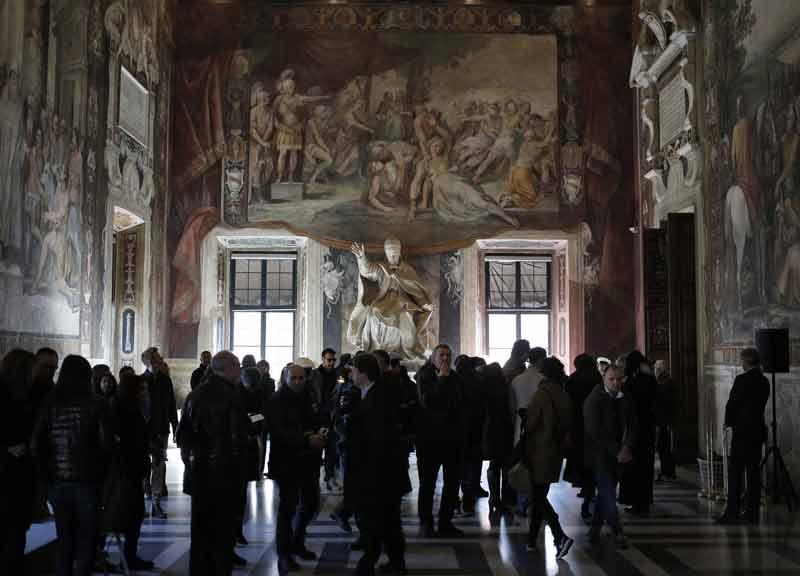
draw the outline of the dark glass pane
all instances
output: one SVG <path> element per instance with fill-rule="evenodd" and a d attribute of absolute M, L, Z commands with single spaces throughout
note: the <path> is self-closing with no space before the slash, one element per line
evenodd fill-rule
<path fill-rule="evenodd" d="M 292 291 L 279 290 L 279 306 L 288 306 L 292 305 Z"/>
<path fill-rule="evenodd" d="M 277 290 L 267 290 L 266 297 L 266 306 L 280 306 L 280 291 L 276 289 Z"/>
<path fill-rule="evenodd" d="M 282 273 L 291 274 L 293 271 L 293 261 L 291 260 L 281 260 L 280 263 L 280 270 Z"/>
<path fill-rule="evenodd" d="M 279 279 L 280 275 L 275 273 L 267 273 L 267 291 L 277 290 L 279 287 Z"/>
<path fill-rule="evenodd" d="M 291 274 L 280 274 L 280 289 L 285 290 L 291 290 L 293 287 L 293 279 Z"/>
<path fill-rule="evenodd" d="M 267 274 L 280 273 L 280 262 L 282 261 L 276 260 L 267 260 Z"/>
<path fill-rule="evenodd" d="M 261 290 L 261 274 L 248 274 L 248 288 L 252 290 Z"/>

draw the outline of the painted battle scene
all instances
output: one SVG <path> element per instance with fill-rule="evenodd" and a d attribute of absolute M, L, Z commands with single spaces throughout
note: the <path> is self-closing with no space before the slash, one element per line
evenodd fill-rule
<path fill-rule="evenodd" d="M 474 238 L 476 224 L 487 234 L 548 221 L 540 215 L 558 211 L 556 148 L 558 136 L 556 97 L 556 42 L 553 36 L 461 35 L 445 38 L 421 34 L 380 34 L 288 36 L 283 42 L 271 36 L 265 44 L 236 52 L 231 59 L 221 112 L 227 149 L 222 171 L 226 221 L 235 224 L 241 222 L 246 201 L 246 219 L 251 223 L 280 222 L 317 237 L 379 243 L 391 232 L 409 244 L 440 244 Z M 361 223 L 357 231 L 343 229 L 355 218 Z"/>
<path fill-rule="evenodd" d="M 706 49 L 707 80 L 705 112 L 709 128 L 711 219 L 711 263 L 713 267 L 711 324 L 715 344 L 750 340 L 756 328 L 770 326 L 800 327 L 800 177 L 798 116 L 800 111 L 800 54 L 796 32 L 800 17 L 800 5 L 785 3 L 776 6 L 766 1 L 743 0 L 739 2 L 709 2 L 710 17 L 706 25 L 713 27 L 712 42 Z"/>

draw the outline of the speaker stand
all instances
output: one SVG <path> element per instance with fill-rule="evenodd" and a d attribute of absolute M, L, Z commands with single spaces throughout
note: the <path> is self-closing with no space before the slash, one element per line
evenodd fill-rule
<path fill-rule="evenodd" d="M 772 430 L 772 444 L 768 449 L 763 459 L 760 464 L 760 471 L 763 471 L 771 456 L 773 465 L 772 490 L 772 495 L 776 502 L 783 496 L 790 512 L 793 511 L 793 507 L 799 500 L 783 458 L 777 444 L 776 396 L 775 372 L 771 372 L 772 418 L 771 426 Z"/>

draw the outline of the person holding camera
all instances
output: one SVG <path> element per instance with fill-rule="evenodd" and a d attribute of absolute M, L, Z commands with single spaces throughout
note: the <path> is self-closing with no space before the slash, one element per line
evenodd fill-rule
<path fill-rule="evenodd" d="M 318 511 L 320 499 L 319 488 L 319 471 L 322 450 L 327 442 L 327 429 L 317 427 L 317 419 L 310 395 L 306 393 L 307 382 L 306 371 L 302 366 L 294 364 L 288 367 L 287 382 L 272 397 L 268 411 L 272 440 L 269 462 L 270 472 L 279 489 L 279 503 L 276 530 L 276 542 L 279 573 L 283 574 L 299 570 L 300 566 L 294 558 L 296 556 L 303 560 L 316 560 L 316 554 L 305 547 L 306 528 Z"/>

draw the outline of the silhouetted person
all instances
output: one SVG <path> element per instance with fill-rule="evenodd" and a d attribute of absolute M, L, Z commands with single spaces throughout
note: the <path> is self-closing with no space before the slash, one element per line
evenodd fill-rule
<path fill-rule="evenodd" d="M 743 519 L 746 523 L 758 523 L 761 491 L 760 463 L 763 445 L 767 437 L 764 413 L 770 392 L 770 384 L 761 371 L 758 351 L 753 348 L 745 348 L 740 355 L 744 372 L 735 378 L 726 406 L 724 423 L 725 427 L 733 429 L 729 467 L 727 508 L 717 522 L 725 524 L 739 522 L 742 476 L 746 473 L 747 487 L 745 498 L 746 508 Z"/>
<path fill-rule="evenodd" d="M 143 482 L 149 471 L 149 428 L 143 414 L 143 405 L 146 383 L 142 377 L 134 374 L 127 374 L 122 379 L 116 399 L 111 410 L 110 426 L 117 440 L 115 465 L 120 467 L 121 488 L 119 493 L 123 500 L 118 505 L 122 517 L 117 525 L 116 519 L 111 519 L 110 524 L 114 530 L 123 533 L 125 538 L 124 553 L 128 568 L 132 570 L 152 570 L 154 565 L 152 561 L 143 560 L 138 556 L 137 551 L 143 517 Z"/>
<path fill-rule="evenodd" d="M 582 492 L 583 502 L 581 509 L 581 515 L 584 520 L 591 518 L 591 504 L 595 492 L 591 469 L 586 466 L 584 460 L 584 429 L 583 406 L 586 399 L 595 387 L 602 384 L 603 378 L 593 357 L 587 354 L 580 354 L 574 359 L 575 371 L 566 381 L 565 390 L 571 399 L 573 411 L 571 445 L 567 451 L 567 460 L 564 475 L 565 480 L 580 488 Z"/>
<path fill-rule="evenodd" d="M 141 358 L 147 369 L 143 374 L 148 386 L 147 404 L 148 408 L 146 416 L 150 427 L 151 440 L 150 444 L 151 472 L 149 485 L 153 501 L 152 516 L 165 520 L 167 516 L 161 505 L 161 500 L 166 491 L 166 464 L 170 427 L 172 426 L 173 435 L 177 433 L 178 422 L 175 396 L 172 382 L 158 349 L 152 346 L 143 352 Z"/>
<path fill-rule="evenodd" d="M 623 369 L 610 364 L 605 373 L 603 383 L 595 387 L 584 402 L 583 410 L 584 424 L 585 462 L 592 470 L 597 492 L 597 506 L 594 512 L 589 537 L 592 544 L 598 541 L 603 523 L 607 523 L 613 532 L 618 547 L 626 549 L 627 543 L 623 534 L 616 503 L 616 490 L 619 476 L 618 469 L 632 461 L 632 450 L 636 443 L 635 432 L 635 415 L 628 399 L 622 391 Z"/>
<path fill-rule="evenodd" d="M 190 429 L 180 443 L 190 449 L 192 460 L 192 499 L 190 573 L 194 575 L 225 575 L 231 572 L 234 553 L 233 548 L 236 530 L 236 513 L 237 475 L 232 473 L 240 464 L 245 451 L 249 424 L 241 396 L 236 390 L 241 374 L 238 358 L 229 351 L 221 351 L 212 358 L 210 372 L 203 383 L 192 392 Z"/>
<path fill-rule="evenodd" d="M 279 563 L 278 567 L 281 574 L 299 570 L 299 565 L 293 557 L 297 556 L 304 560 L 315 560 L 317 555 L 305 547 L 306 528 L 317 512 L 319 505 L 319 472 L 321 451 L 326 443 L 326 436 L 320 433 L 310 395 L 306 393 L 307 381 L 305 368 L 293 364 L 288 367 L 288 381 L 273 395 L 269 408 L 269 417 L 272 439 L 270 458 L 270 470 L 272 477 L 278 484 L 279 494 L 278 516 L 276 526 L 276 545 Z"/>
<path fill-rule="evenodd" d="M 32 446 L 37 462 L 46 471 L 49 487 L 49 500 L 54 510 L 57 538 L 57 574 L 89 575 L 93 570 L 99 519 L 98 515 L 102 484 L 107 470 L 110 441 L 105 401 L 91 390 L 92 367 L 80 356 L 71 355 L 64 358 L 55 391 L 44 405 L 33 434 Z"/>
<path fill-rule="evenodd" d="M 365 552 L 358 563 L 356 574 L 368 576 L 375 574 L 375 566 L 383 550 L 388 554 L 389 562 L 380 568 L 383 573 L 405 573 L 404 549 L 405 545 L 401 522 L 401 498 L 409 487 L 406 456 L 402 447 L 397 419 L 398 411 L 398 395 L 383 382 L 379 364 L 375 356 L 363 353 L 353 359 L 352 375 L 354 384 L 361 389 L 362 399 L 353 417 L 353 432 L 352 453 L 354 472 L 353 482 L 347 488 L 356 490 L 356 503 L 361 519 L 359 524 Z"/>
<path fill-rule="evenodd" d="M 461 447 L 463 443 L 462 416 L 462 385 L 459 377 L 451 367 L 452 355 L 451 349 L 446 344 L 439 344 L 434 350 L 431 358 L 417 373 L 416 380 L 420 390 L 421 418 L 417 438 L 417 452 L 420 483 L 418 507 L 421 525 L 420 532 L 423 537 L 434 536 L 433 519 L 433 497 L 439 470 L 443 470 L 443 487 L 438 516 L 438 533 L 443 536 L 461 536 L 462 532 L 451 522 L 458 499 L 461 462 Z"/>
<path fill-rule="evenodd" d="M 633 450 L 633 460 L 625 469 L 620 481 L 619 502 L 626 505 L 626 511 L 638 514 L 648 514 L 653 500 L 654 469 L 655 459 L 656 424 L 655 408 L 657 389 L 657 384 L 647 360 L 640 352 L 634 351 L 627 355 L 625 363 L 625 381 L 623 387 L 625 394 L 630 400 L 635 411 L 636 425 L 636 444 Z"/>
<path fill-rule="evenodd" d="M 200 358 L 200 364 L 192 373 L 190 379 L 190 389 L 193 390 L 199 385 L 206 373 L 210 364 L 212 356 L 210 351 L 202 351 Z"/>
<path fill-rule="evenodd" d="M 657 430 L 657 448 L 660 464 L 660 469 L 657 481 L 668 479 L 673 480 L 677 478 L 674 457 L 672 449 L 675 419 L 676 390 L 674 380 L 667 371 L 664 360 L 656 360 L 654 368 L 657 384 L 657 395 L 655 411 Z"/>
<path fill-rule="evenodd" d="M 557 552 L 556 557 L 561 559 L 566 555 L 573 543 L 572 539 L 564 533 L 556 513 L 547 499 L 550 484 L 559 482 L 564 453 L 571 430 L 572 418 L 572 405 L 569 397 L 560 384 L 564 375 L 562 363 L 552 356 L 541 361 L 542 380 L 527 409 L 525 448 L 526 463 L 530 471 L 531 479 L 531 509 L 527 550 L 536 551 L 538 535 L 543 519 L 552 531 Z"/>
<path fill-rule="evenodd" d="M 33 353 L 19 349 L 13 349 L 4 356 L 0 365 L 0 442 L 3 452 L 0 456 L 0 530 L 0 574 L 24 574 L 24 556 L 27 531 L 31 524 L 35 492 L 34 469 L 28 445 L 36 414 L 31 396 L 31 376 L 35 360 Z"/>
<path fill-rule="evenodd" d="M 338 467 L 338 457 L 336 444 L 336 434 L 332 427 L 332 420 L 334 411 L 335 393 L 337 385 L 336 352 L 331 348 L 325 348 L 322 353 L 321 358 L 322 362 L 312 373 L 312 385 L 319 400 L 319 422 L 329 429 L 328 441 L 324 450 L 324 480 L 328 491 L 333 490 L 336 480 L 336 471 Z"/>
<path fill-rule="evenodd" d="M 38 415 L 46 399 L 52 392 L 55 386 L 54 379 L 59 363 L 59 357 L 57 352 L 51 348 L 43 347 L 36 352 L 35 361 L 33 368 L 31 398 L 34 416 Z M 34 512 L 34 521 L 45 521 L 50 515 L 47 505 L 47 485 L 45 479 L 37 475 L 36 484 L 37 495 Z"/>
<path fill-rule="evenodd" d="M 531 351 L 530 342 L 525 339 L 521 339 L 514 342 L 509 358 L 503 366 L 503 373 L 509 383 L 513 381 L 516 377 L 524 372 L 526 368 L 526 361 L 528 360 Z"/>
<path fill-rule="evenodd" d="M 482 469 L 482 443 L 483 429 L 486 418 L 486 400 L 482 382 L 477 373 L 472 358 L 466 355 L 461 355 L 456 359 L 455 368 L 462 382 L 463 409 L 462 415 L 464 435 L 463 442 L 463 453 L 461 479 L 462 501 L 462 509 L 465 514 L 473 514 L 475 510 L 475 503 L 483 494 L 480 485 L 480 480 Z"/>
<path fill-rule="evenodd" d="M 487 476 L 490 494 L 489 499 L 490 518 L 496 522 L 502 513 L 506 512 L 508 506 L 513 506 L 516 495 L 509 485 L 507 474 L 509 470 L 514 442 L 514 422 L 517 415 L 512 415 L 509 409 L 510 401 L 510 385 L 505 378 L 499 364 L 495 362 L 487 366 L 483 371 L 483 380 L 484 394 L 487 404 L 487 420 L 486 443 L 483 454 L 489 461 Z"/>

